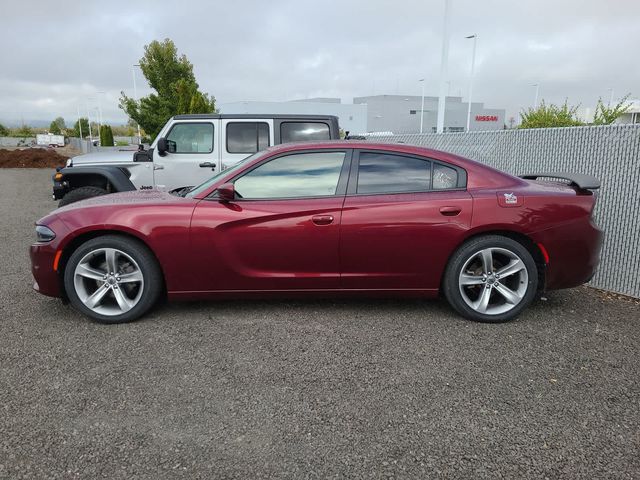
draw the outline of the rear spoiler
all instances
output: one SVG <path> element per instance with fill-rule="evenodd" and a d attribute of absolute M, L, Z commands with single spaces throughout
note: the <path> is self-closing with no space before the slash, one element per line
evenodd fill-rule
<path fill-rule="evenodd" d="M 535 180 L 539 178 L 550 178 L 568 180 L 569 184 L 585 190 L 594 190 L 600 188 L 600 181 L 595 177 L 590 175 L 564 172 L 549 172 L 543 173 L 521 175 L 518 177 L 530 180 Z"/>

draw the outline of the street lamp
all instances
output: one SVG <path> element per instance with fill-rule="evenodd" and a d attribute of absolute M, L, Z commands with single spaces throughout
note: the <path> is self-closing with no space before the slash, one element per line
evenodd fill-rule
<path fill-rule="evenodd" d="M 437 124 L 437 133 L 443 133 L 444 129 L 445 104 L 446 100 L 446 88 L 448 60 L 449 40 L 449 0 L 444 0 L 443 38 L 442 43 L 440 79 L 440 88 L 438 105 Z"/>
<path fill-rule="evenodd" d="M 93 145 L 93 137 L 91 125 L 91 121 L 89 111 L 88 105 L 86 101 L 85 102 L 85 106 L 87 113 L 87 117 L 89 128 L 89 133 L 90 143 L 92 147 Z"/>
<path fill-rule="evenodd" d="M 101 96 L 102 94 L 106 94 L 106 92 L 102 91 L 98 91 L 97 94 L 98 105 L 99 121 L 100 128 L 102 127 L 103 121 L 101 105 Z"/>
<path fill-rule="evenodd" d="M 537 109 L 538 105 L 539 89 L 539 84 L 533 84 L 530 86 L 536 87 L 535 94 L 534 105 L 534 109 Z"/>
<path fill-rule="evenodd" d="M 611 92 L 610 93 L 609 108 L 612 105 L 614 96 L 614 90 L 611 86 L 610 88 L 606 89 Z"/>
<path fill-rule="evenodd" d="M 138 101 L 137 94 L 136 82 L 135 67 L 140 67 L 140 65 L 135 63 L 132 67 L 133 84 L 134 90 L 134 99 L 136 102 Z M 140 127 L 138 122 L 136 122 L 137 124 L 138 144 L 139 146 L 141 142 L 141 136 Z"/>
<path fill-rule="evenodd" d="M 423 131 L 423 123 L 424 107 L 425 87 L 425 79 L 423 78 L 418 81 L 422 83 L 421 108 L 420 113 L 420 132 L 422 135 Z"/>
<path fill-rule="evenodd" d="M 476 50 L 477 38 L 477 34 L 473 34 L 465 37 L 467 39 L 473 39 L 473 43 L 471 64 L 469 84 L 468 103 L 467 122 L 466 129 L 467 133 L 470 129 L 470 124 L 472 101 L 472 93 L 474 74 L 475 64 Z"/>

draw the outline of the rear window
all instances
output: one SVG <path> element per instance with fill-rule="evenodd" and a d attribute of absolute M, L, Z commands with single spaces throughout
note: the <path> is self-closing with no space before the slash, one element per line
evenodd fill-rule
<path fill-rule="evenodd" d="M 328 124 L 320 122 L 283 122 L 281 125 L 281 142 L 284 143 L 304 141 L 319 141 L 330 140 L 330 132 Z"/>

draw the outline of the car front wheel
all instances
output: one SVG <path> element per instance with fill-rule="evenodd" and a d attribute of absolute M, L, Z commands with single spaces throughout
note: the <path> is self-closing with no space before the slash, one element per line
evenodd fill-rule
<path fill-rule="evenodd" d="M 458 313 L 471 320 L 496 323 L 511 320 L 530 304 L 535 297 L 538 284 L 538 273 L 535 261 L 528 249 L 518 242 L 510 238 L 494 235 L 488 235 L 470 240 L 456 251 L 448 264 L 443 283 L 444 294 L 451 305 Z"/>
<path fill-rule="evenodd" d="M 154 256 L 142 243 L 134 239 L 113 235 L 108 235 L 89 240 L 74 251 L 67 263 L 64 274 L 65 289 L 71 303 L 76 309 L 101 323 L 122 323 L 137 319 L 149 310 L 159 298 L 162 288 L 162 275 Z"/>

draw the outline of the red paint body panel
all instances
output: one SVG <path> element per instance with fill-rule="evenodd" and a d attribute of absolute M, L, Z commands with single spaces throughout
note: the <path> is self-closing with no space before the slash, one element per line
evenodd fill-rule
<path fill-rule="evenodd" d="M 592 277 L 598 262 L 603 233 L 590 220 L 596 196 L 560 184 L 526 181 L 452 154 L 405 145 L 350 141 L 289 144 L 270 148 L 266 156 L 247 163 L 246 169 L 273 156 L 288 152 L 336 148 L 380 150 L 424 156 L 460 167 L 467 172 L 467 188 L 458 190 L 378 195 L 338 195 L 334 197 L 278 200 L 239 200 L 225 203 L 206 197 L 243 170 L 222 175 L 195 198 L 182 198 L 154 191 L 113 194 L 80 202 L 58 210 L 37 222 L 51 228 L 57 235 L 52 242 L 31 246 L 32 270 L 37 290 L 45 295 L 62 296 L 60 274 L 52 269 L 57 250 L 64 250 L 61 269 L 73 243 L 79 236 L 112 233 L 126 234 L 144 242 L 158 258 L 170 298 L 179 298 L 302 295 L 347 295 L 356 294 L 430 296 L 437 294 L 449 257 L 467 239 L 480 233 L 506 231 L 526 236 L 535 244 L 542 243 L 551 257 L 546 270 L 546 288 L 568 288 L 583 283 Z"/>
<path fill-rule="evenodd" d="M 429 289 L 437 293 L 445 264 L 452 251 L 461 243 L 471 223 L 472 211 L 472 197 L 465 191 L 438 192 L 379 195 L 348 196 L 345 200 L 341 226 L 340 259 L 342 275 L 342 289 Z M 442 215 L 440 209 L 452 206 L 459 207 L 462 212 L 455 216 Z"/>
<path fill-rule="evenodd" d="M 200 201 L 194 213 L 192 223 L 192 252 L 197 252 L 191 273 L 199 279 L 193 290 L 202 291 L 227 290 L 339 289 L 340 285 L 340 273 L 338 257 L 342 196 L 328 198 L 260 201 L 241 201 L 228 203 L 206 200 Z M 334 218 L 330 224 L 317 225 L 311 220 L 315 216 L 326 216 Z"/>

